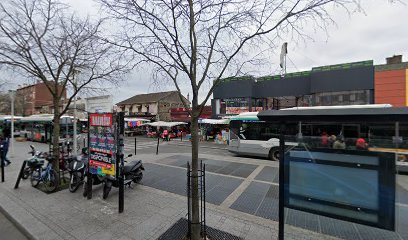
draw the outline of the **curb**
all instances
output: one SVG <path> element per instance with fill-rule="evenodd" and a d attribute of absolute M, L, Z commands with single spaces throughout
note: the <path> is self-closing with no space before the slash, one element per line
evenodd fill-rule
<path fill-rule="evenodd" d="M 26 237 L 31 240 L 36 240 L 36 238 L 19 222 L 10 214 L 0 205 L 0 211 L 10 222 L 14 224 L 17 229 Z"/>

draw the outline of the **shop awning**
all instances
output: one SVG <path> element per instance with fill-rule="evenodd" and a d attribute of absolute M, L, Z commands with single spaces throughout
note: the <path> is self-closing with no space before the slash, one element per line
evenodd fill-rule
<path fill-rule="evenodd" d="M 184 125 L 188 123 L 182 122 L 169 122 L 159 121 L 157 122 L 142 124 L 145 125 L 156 127 L 173 127 L 179 125 Z"/>
<path fill-rule="evenodd" d="M 140 121 L 144 122 L 148 122 L 152 121 L 144 118 L 124 118 L 124 121 L 129 122 L 136 122 Z"/>
<path fill-rule="evenodd" d="M 221 125 L 225 125 L 229 124 L 230 120 L 231 119 L 199 119 L 198 123 L 203 124 Z"/>

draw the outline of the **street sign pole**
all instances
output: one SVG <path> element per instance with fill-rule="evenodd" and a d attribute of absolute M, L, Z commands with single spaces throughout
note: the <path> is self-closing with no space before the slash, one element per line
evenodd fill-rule
<path fill-rule="evenodd" d="M 121 112 L 117 114 L 117 125 L 116 123 L 117 129 L 116 128 L 118 138 L 117 147 L 118 145 L 116 157 L 117 161 L 116 164 L 119 171 L 116 172 L 120 173 L 117 175 L 118 179 L 119 189 L 119 213 L 122 213 L 124 210 L 124 136 L 124 112 Z M 136 152 L 136 147 L 135 150 Z"/>

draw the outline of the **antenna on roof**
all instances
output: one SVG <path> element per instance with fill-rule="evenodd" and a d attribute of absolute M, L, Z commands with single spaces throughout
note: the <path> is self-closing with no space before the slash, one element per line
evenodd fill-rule
<path fill-rule="evenodd" d="M 288 43 L 286 42 L 284 42 L 281 49 L 280 60 L 280 67 L 281 67 L 283 71 L 282 73 L 282 77 L 284 77 L 286 74 L 286 63 L 287 47 Z"/>

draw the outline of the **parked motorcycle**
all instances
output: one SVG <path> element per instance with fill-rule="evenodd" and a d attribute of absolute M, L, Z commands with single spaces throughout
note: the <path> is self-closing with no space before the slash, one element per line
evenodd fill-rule
<path fill-rule="evenodd" d="M 81 155 L 77 156 L 70 156 L 67 160 L 67 171 L 68 169 L 70 175 L 69 190 L 72 193 L 76 191 L 83 182 L 85 177 L 86 172 L 87 154 L 86 149 L 83 149 Z"/>
<path fill-rule="evenodd" d="M 27 162 L 26 166 L 23 171 L 23 175 L 22 178 L 24 179 L 28 179 L 28 178 L 36 168 L 41 167 L 44 165 L 45 159 L 47 156 L 47 154 L 43 152 L 36 151 L 33 145 L 30 145 L 31 151 L 29 152 L 27 152 L 33 156 L 25 161 L 27 161 Z"/>
<path fill-rule="evenodd" d="M 142 164 L 142 160 L 135 160 L 125 165 L 123 169 L 124 173 L 124 185 L 130 187 L 132 182 L 137 183 L 138 183 L 142 180 L 143 176 L 143 170 L 145 170 Z M 117 179 L 113 179 L 109 177 L 106 177 L 104 181 L 103 198 L 105 200 L 108 196 L 112 187 L 119 187 L 119 183 Z M 131 154 L 127 156 L 129 157 L 133 156 Z"/>

